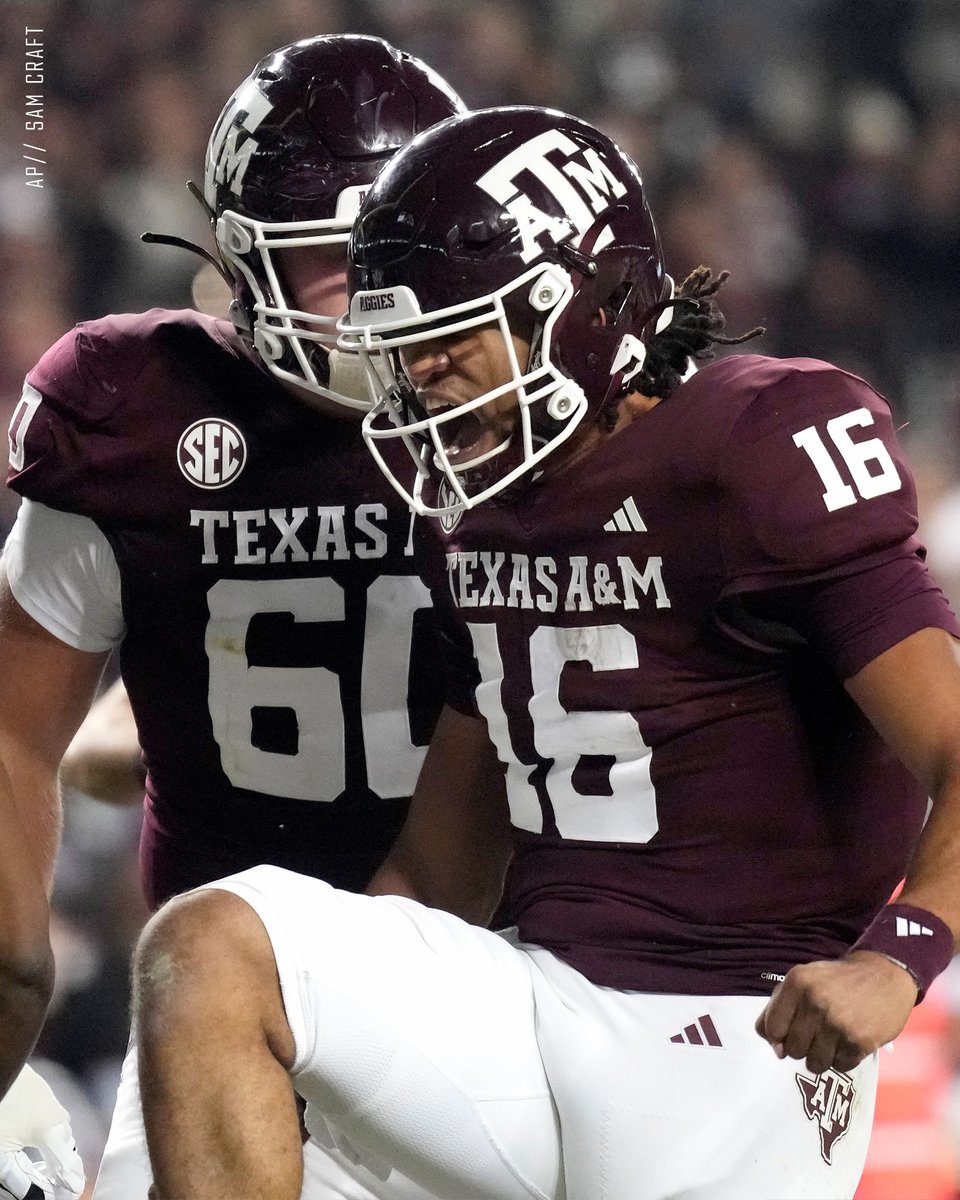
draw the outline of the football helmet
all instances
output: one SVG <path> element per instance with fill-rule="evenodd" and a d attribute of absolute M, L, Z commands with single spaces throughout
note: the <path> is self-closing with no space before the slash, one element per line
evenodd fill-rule
<path fill-rule="evenodd" d="M 300 40 L 265 57 L 229 98 L 211 133 L 205 159 L 203 200 L 214 227 L 217 248 L 232 283 L 231 320 L 278 378 L 353 407 L 367 409 L 369 402 L 359 369 L 351 373 L 342 361 L 338 380 L 335 319 L 298 309 L 276 254 L 285 248 L 345 244 L 362 197 L 386 161 L 417 133 L 463 109 L 462 102 L 442 78 L 419 60 L 372 36 L 332 35 Z"/>
<path fill-rule="evenodd" d="M 673 290 L 638 168 L 607 136 L 577 118 L 541 107 L 500 107 L 460 115 L 418 137 L 393 160 L 364 201 L 350 241 L 348 279 L 351 308 L 341 324 L 340 346 L 361 351 L 375 404 L 363 421 L 364 438 L 396 490 L 422 514 L 445 516 L 467 509 L 531 477 L 543 459 L 624 393 L 643 365 L 648 338 L 670 323 Z M 509 368 L 501 385 L 455 406 L 418 393 L 404 364 L 433 345 L 440 354 L 450 338 L 486 326 L 499 327 Z M 492 448 L 488 435 L 474 442 L 484 450 L 470 454 L 469 414 L 477 427 L 483 406 L 510 394 L 518 400 L 513 428 Z M 382 457 L 382 442 L 402 437 L 417 466 L 416 480 L 405 486 Z M 525 362 L 519 360 L 512 334 L 530 346 Z"/>

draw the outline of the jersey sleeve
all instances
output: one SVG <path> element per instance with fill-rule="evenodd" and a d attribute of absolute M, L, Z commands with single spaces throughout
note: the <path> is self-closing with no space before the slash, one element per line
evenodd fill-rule
<path fill-rule="evenodd" d="M 823 364 L 801 363 L 767 383 L 744 406 L 729 432 L 718 460 L 718 520 L 726 596 L 848 574 L 892 552 L 913 537 L 917 527 L 915 486 L 896 437 L 889 405 L 861 379 Z"/>
<path fill-rule="evenodd" d="M 102 523 L 129 519 L 132 513 L 142 512 L 145 489 L 130 486 L 148 471 L 152 449 L 151 437 L 164 417 L 157 404 L 164 382 L 157 348 L 169 342 L 170 351 L 190 353 L 184 336 L 177 345 L 176 313 L 163 325 L 161 309 L 146 313 L 111 316 L 77 326 L 49 349 L 29 373 L 10 425 L 10 465 L 7 484 L 21 495 L 59 509 L 80 513 Z"/>
<path fill-rule="evenodd" d="M 119 643 L 126 629 L 121 605 L 119 568 L 112 550 L 101 530 L 89 518 L 57 511 L 39 503 L 23 500 L 3 551 L 3 564 L 11 590 L 20 607 L 55 637 L 76 649 L 93 652 L 108 650 Z"/>
<path fill-rule="evenodd" d="M 849 679 L 881 653 L 923 628 L 942 628 L 960 639 L 960 626 L 945 597 L 925 567 L 921 556 L 906 543 L 897 554 L 871 560 L 864 568 L 848 575 L 754 594 L 746 599 L 748 618 L 759 619 L 762 630 L 780 630 L 782 648 L 797 644 L 793 637 L 782 638 L 784 629 L 799 638 L 832 665 L 841 679 Z M 750 629 L 733 617 L 726 627 L 736 637 Z"/>
<path fill-rule="evenodd" d="M 925 552 L 917 539 L 916 488 L 896 436 L 888 404 L 862 380 L 821 363 L 789 370 L 757 392 L 733 424 L 719 461 L 719 526 L 725 577 L 720 603 L 721 623 L 737 637 L 747 629 L 742 621 L 722 619 L 738 611 L 775 633 L 771 642 L 787 647 L 796 635 L 831 663 L 841 678 L 849 678 L 882 652 L 921 629 L 936 626 L 960 637 L 960 628 L 944 596 L 924 565 Z"/>

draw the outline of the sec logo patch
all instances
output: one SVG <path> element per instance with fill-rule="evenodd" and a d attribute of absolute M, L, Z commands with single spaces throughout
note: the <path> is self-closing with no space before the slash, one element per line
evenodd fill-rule
<path fill-rule="evenodd" d="M 440 483 L 438 491 L 438 505 L 441 509 L 461 502 L 445 478 Z M 439 521 L 441 526 L 445 533 L 450 534 L 459 523 L 463 515 L 463 509 L 457 511 L 440 514 Z"/>
<path fill-rule="evenodd" d="M 240 474 L 246 464 L 247 450 L 245 440 L 239 429 L 230 422 L 215 418 L 207 418 L 191 424 L 180 437 L 177 450 L 178 465 L 183 475 L 194 485 L 208 490 L 221 488 L 233 482 Z"/>

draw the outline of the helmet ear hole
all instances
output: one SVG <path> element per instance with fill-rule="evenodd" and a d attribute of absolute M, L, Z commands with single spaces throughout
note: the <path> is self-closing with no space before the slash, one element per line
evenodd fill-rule
<path fill-rule="evenodd" d="M 254 337 L 254 345 L 259 354 L 266 360 L 272 362 L 277 362 L 283 357 L 284 349 L 282 342 L 275 334 L 261 326 L 257 326 Z"/>
<path fill-rule="evenodd" d="M 539 312 L 546 312 L 552 309 L 564 292 L 564 287 L 563 283 L 552 270 L 547 270 L 534 282 L 527 299 L 532 308 Z"/>
<path fill-rule="evenodd" d="M 253 247 L 253 237 L 251 231 L 226 214 L 217 219 L 216 230 L 216 237 L 218 244 L 222 246 L 227 253 L 234 256 L 239 256 L 249 253 Z"/>
<path fill-rule="evenodd" d="M 238 299 L 234 298 L 230 303 L 228 309 L 228 318 L 237 329 L 241 329 L 250 332 L 250 323 L 245 309 L 243 305 Z"/>
<path fill-rule="evenodd" d="M 548 417 L 555 421 L 563 422 L 567 421 L 586 404 L 586 399 L 581 387 L 572 381 L 568 382 L 551 396 L 546 405 L 545 410 Z"/>

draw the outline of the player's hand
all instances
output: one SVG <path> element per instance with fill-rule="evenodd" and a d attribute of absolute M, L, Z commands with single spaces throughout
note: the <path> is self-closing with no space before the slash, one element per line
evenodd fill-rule
<path fill-rule="evenodd" d="M 13 1196 L 17 1200 L 78 1200 L 85 1187 L 84 1169 L 74 1141 L 67 1112 L 59 1102 L 46 1082 L 30 1066 L 25 1066 L 0 1104 L 0 1200 Z M 42 1160 L 34 1163 L 24 1151 L 25 1146 L 39 1151 Z"/>
<path fill-rule="evenodd" d="M 817 1074 L 831 1067 L 845 1073 L 901 1032 L 917 1000 L 917 983 L 906 970 L 877 953 L 861 949 L 838 961 L 818 961 L 792 968 L 774 992 L 756 1022 L 756 1031 L 771 1044 L 779 1056 L 804 1060 L 810 1073 Z"/>

